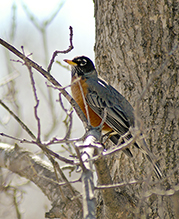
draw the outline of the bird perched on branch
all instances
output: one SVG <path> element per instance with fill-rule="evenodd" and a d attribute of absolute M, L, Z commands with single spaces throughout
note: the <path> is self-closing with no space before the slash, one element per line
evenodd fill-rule
<path fill-rule="evenodd" d="M 65 59 L 64 61 L 71 65 L 71 69 L 72 83 L 71 88 L 73 97 L 79 106 L 82 110 L 86 117 L 90 119 L 90 122 L 93 127 L 99 126 L 104 115 L 104 110 L 106 107 L 107 113 L 105 122 L 102 129 L 103 133 L 110 133 L 110 139 L 113 143 L 117 144 L 120 137 L 129 131 L 129 128 L 134 126 L 134 116 L 133 109 L 129 102 L 114 88 L 98 77 L 97 72 L 93 63 L 88 57 L 83 56 L 79 56 L 71 60 Z M 158 178 L 162 178 L 162 174 L 157 164 L 153 160 L 150 156 L 151 152 L 147 153 L 146 151 L 146 155 L 149 161 L 153 164 L 155 172 Z M 123 151 L 130 157 L 133 156 L 129 148 L 128 148 Z M 133 136 L 129 133 L 125 138 L 129 139 Z M 139 145 L 135 141 L 134 145 L 140 149 Z M 76 82 L 74 81 L 79 78 Z"/>

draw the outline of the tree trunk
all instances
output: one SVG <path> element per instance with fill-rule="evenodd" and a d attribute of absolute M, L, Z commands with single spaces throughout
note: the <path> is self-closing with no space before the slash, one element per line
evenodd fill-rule
<path fill-rule="evenodd" d="M 156 1 L 146 0 L 137 1 L 133 0 L 122 1 L 118 0 L 102 1 L 95 0 L 96 38 L 95 50 L 96 58 L 96 67 L 100 76 L 113 86 L 135 107 L 137 100 L 151 78 L 164 62 L 172 48 L 178 43 L 179 35 L 179 3 L 177 0 L 167 1 L 160 0 Z M 148 144 L 151 150 L 155 155 L 165 176 L 163 181 L 158 181 L 152 172 L 152 167 L 139 150 L 134 148 L 132 150 L 135 159 L 130 159 L 120 152 L 108 158 L 108 163 L 111 169 L 112 178 L 115 183 L 124 182 L 128 182 L 134 179 L 143 179 L 152 174 L 152 177 L 148 177 L 148 182 L 125 186 L 117 191 L 126 193 L 137 200 L 136 205 L 133 209 L 134 218 L 179 218 L 177 214 L 178 205 L 175 200 L 179 200 L 179 197 L 175 191 L 178 190 L 176 186 L 179 181 L 178 167 L 179 153 L 179 87 L 178 83 L 179 77 L 179 51 L 177 48 L 159 76 L 154 79 L 150 86 L 140 104 L 140 108 L 141 128 Z M 99 214 L 102 210 L 103 206 L 101 204 L 98 208 L 98 218 L 104 218 L 104 215 Z"/>

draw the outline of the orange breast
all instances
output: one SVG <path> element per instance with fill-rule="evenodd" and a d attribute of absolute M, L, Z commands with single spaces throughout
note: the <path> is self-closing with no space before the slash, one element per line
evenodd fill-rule
<path fill-rule="evenodd" d="M 81 80 L 77 82 L 72 84 L 71 88 L 72 92 L 72 95 L 75 100 L 78 104 L 79 106 L 82 110 L 86 117 L 87 117 L 87 115 L 84 103 L 83 98 L 80 87 L 81 84 L 82 91 L 83 89 L 84 97 L 86 97 L 88 90 L 88 86 L 86 82 L 86 78 L 85 80 L 79 79 Z M 89 118 L 90 116 L 90 122 L 93 127 L 99 126 L 101 122 L 101 118 L 88 106 Z M 104 122 L 103 131 L 111 131 L 111 128 L 105 123 Z M 73 82 L 75 78 L 72 78 L 72 82 Z M 80 82 L 80 85 L 79 84 Z"/>

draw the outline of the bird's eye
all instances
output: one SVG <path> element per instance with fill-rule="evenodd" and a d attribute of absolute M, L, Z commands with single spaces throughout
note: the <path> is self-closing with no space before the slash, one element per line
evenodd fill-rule
<path fill-rule="evenodd" d="M 85 66 L 87 64 L 87 60 L 85 59 L 80 59 L 80 66 Z"/>

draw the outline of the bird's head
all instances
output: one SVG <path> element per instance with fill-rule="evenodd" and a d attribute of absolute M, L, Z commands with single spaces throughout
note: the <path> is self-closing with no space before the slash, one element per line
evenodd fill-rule
<path fill-rule="evenodd" d="M 79 77 L 80 76 L 87 78 L 92 77 L 97 77 L 97 73 L 95 67 L 93 63 L 88 57 L 84 56 L 79 56 L 77 57 L 76 57 L 71 60 L 65 59 L 64 61 L 68 63 L 70 66 L 71 64 L 71 68 L 72 78 L 76 73 Z"/>

